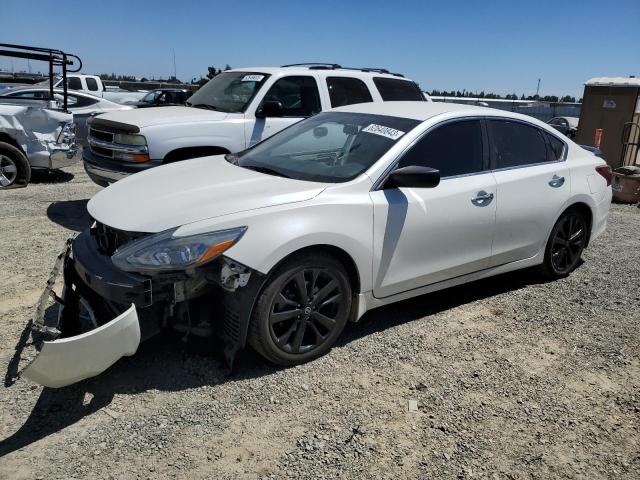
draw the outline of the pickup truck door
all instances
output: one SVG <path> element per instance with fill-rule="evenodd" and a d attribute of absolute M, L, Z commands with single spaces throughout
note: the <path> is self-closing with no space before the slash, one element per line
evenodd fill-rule
<path fill-rule="evenodd" d="M 322 110 L 316 77 L 309 75 L 296 75 L 283 77 L 272 84 L 253 112 L 248 113 L 245 125 L 245 136 L 246 146 L 249 147 L 269 137 L 287 127 Z M 255 112 L 260 110 L 264 101 L 277 101 L 283 105 L 282 115 L 277 117 L 255 118 Z"/>

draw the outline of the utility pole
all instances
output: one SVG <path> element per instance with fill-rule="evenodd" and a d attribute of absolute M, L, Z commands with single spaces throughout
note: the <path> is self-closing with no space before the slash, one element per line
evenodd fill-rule
<path fill-rule="evenodd" d="M 173 55 L 173 60 L 174 74 L 174 78 L 177 79 L 176 61 L 175 55 L 175 51 L 176 50 L 172 49 Z"/>
<path fill-rule="evenodd" d="M 539 78 L 537 83 L 536 96 L 539 97 L 539 92 L 541 79 Z"/>

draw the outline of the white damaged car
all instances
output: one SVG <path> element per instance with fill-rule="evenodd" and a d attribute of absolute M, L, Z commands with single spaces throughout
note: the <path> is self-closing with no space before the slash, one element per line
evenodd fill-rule
<path fill-rule="evenodd" d="M 134 354 L 140 341 L 167 327 L 199 335 L 221 334 L 229 361 L 247 343 L 273 364 L 296 365 L 327 353 L 349 321 L 357 321 L 366 311 L 379 306 L 516 269 L 537 266 L 550 278 L 564 277 L 579 265 L 582 250 L 605 230 L 611 197 L 610 168 L 601 160 L 537 119 L 501 111 L 446 103 L 390 102 L 351 105 L 313 116 L 240 153 L 195 159 L 151 169 L 119 181 L 96 195 L 87 206 L 95 224 L 68 244 L 52 274 L 64 272 L 61 314 L 47 324 L 42 305 L 22 338 L 33 338 L 35 349 L 22 375 L 49 387 L 60 387 L 100 373 L 123 356 Z"/>

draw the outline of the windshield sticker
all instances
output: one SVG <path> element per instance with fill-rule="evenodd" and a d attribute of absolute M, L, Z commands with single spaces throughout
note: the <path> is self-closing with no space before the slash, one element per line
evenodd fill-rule
<path fill-rule="evenodd" d="M 396 140 L 403 136 L 405 132 L 401 131 L 388 127 L 376 124 L 371 124 L 361 131 L 365 132 L 386 137 L 391 139 Z"/>
<path fill-rule="evenodd" d="M 250 75 L 246 75 L 242 78 L 241 82 L 259 82 L 263 80 L 264 76 L 265 75 L 252 74 Z"/>

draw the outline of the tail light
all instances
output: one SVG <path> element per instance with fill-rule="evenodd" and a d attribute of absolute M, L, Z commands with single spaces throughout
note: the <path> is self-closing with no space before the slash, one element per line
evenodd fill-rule
<path fill-rule="evenodd" d="M 612 170 L 610 166 L 608 165 L 601 165 L 594 167 L 598 174 L 599 174 L 606 180 L 607 184 L 607 186 L 610 186 L 612 182 Z"/>

